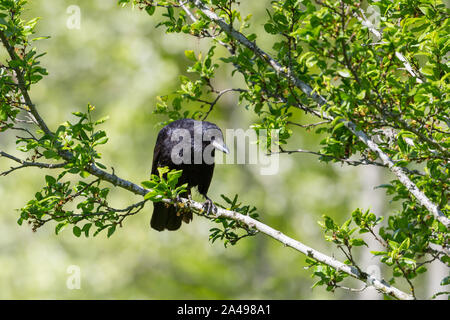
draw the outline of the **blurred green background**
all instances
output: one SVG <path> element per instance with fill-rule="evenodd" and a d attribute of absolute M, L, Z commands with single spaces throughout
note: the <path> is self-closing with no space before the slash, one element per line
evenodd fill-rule
<path fill-rule="evenodd" d="M 34 233 L 28 225 L 18 226 L 18 210 L 44 185 L 44 170 L 24 169 L 0 179 L 0 299 L 281 299 L 322 299 L 378 297 L 368 290 L 361 294 L 346 291 L 326 292 L 324 288 L 311 289 L 314 282 L 305 266 L 304 256 L 263 235 L 242 240 L 237 245 L 226 248 L 219 241 L 213 244 L 208 241 L 209 229 L 214 226 L 205 219 L 194 217 L 194 221 L 177 232 L 157 232 L 149 228 L 152 203 L 137 215 L 127 219 L 124 225 L 108 240 L 105 232 L 94 238 L 76 238 L 69 227 L 57 236 L 49 223 Z M 96 117 L 111 116 L 104 126 L 110 139 L 101 149 L 104 164 L 114 168 L 118 176 L 139 183 L 149 177 L 154 143 L 158 130 L 157 123 L 165 119 L 152 114 L 157 96 L 169 94 L 179 86 L 178 76 L 184 73 L 189 61 L 185 58 L 184 50 L 207 51 L 209 42 L 181 35 L 166 35 L 162 28 L 155 29 L 161 9 L 152 17 L 134 7 L 120 8 L 115 0 L 50 1 L 34 0 L 28 4 L 27 18 L 41 17 L 37 30 L 39 36 L 51 36 L 50 40 L 37 41 L 38 52 L 48 52 L 41 61 L 50 73 L 31 92 L 32 99 L 51 128 L 73 117 L 71 112 L 85 109 L 88 102 L 96 106 Z M 222 193 L 230 197 L 237 193 L 244 203 L 256 206 L 263 222 L 319 250 L 343 260 L 324 240 L 317 222 L 324 213 L 343 222 L 355 208 L 372 208 L 377 215 L 382 215 L 395 207 L 386 200 L 383 190 L 373 190 L 374 186 L 389 179 L 375 169 L 322 164 L 312 155 L 281 155 L 279 175 L 261 176 L 257 165 L 217 165 L 209 195 L 218 202 Z M 224 97 L 208 119 L 219 124 L 220 128 L 249 128 L 255 116 L 238 103 L 236 95 L 231 94 Z M 242 4 L 243 12 L 253 14 L 253 31 L 260 32 L 271 1 L 249 1 Z M 319 150 L 320 136 L 295 128 L 295 133 L 288 147 Z M 235 87 L 243 81 L 238 75 L 231 77 L 231 70 L 223 68 L 214 82 L 219 89 Z M 124 207 L 140 199 L 126 191 L 114 190 L 111 196 L 114 205 Z M 77 265 L 81 271 L 81 289 L 71 290 L 65 285 L 69 277 L 68 266 Z M 72 4 L 81 9 L 81 29 L 71 29 L 66 25 L 73 12 L 68 10 Z M 0 148 L 18 156 L 13 135 L 0 136 Z M 363 265 L 377 271 L 377 259 L 362 256 Z M 270 51 L 270 38 L 259 38 L 257 42 Z M 14 164 L 0 157 L 0 172 Z M 361 283 L 349 281 L 348 286 L 361 287 Z M 299 113 L 298 122 L 307 123 Z M 424 285 L 418 289 L 424 292 L 428 289 Z"/>

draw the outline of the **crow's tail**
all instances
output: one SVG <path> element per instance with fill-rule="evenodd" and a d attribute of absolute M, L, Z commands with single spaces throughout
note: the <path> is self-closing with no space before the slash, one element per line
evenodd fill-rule
<path fill-rule="evenodd" d="M 185 213 L 177 212 L 177 208 L 175 206 L 166 204 L 162 202 L 154 202 L 154 208 L 153 213 L 150 224 L 153 229 L 160 231 L 166 230 L 174 231 L 179 229 L 183 221 L 189 223 L 192 219 L 192 212 Z"/>

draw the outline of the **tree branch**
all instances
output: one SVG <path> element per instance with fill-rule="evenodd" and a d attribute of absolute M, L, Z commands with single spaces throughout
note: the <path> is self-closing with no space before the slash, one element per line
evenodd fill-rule
<path fill-rule="evenodd" d="M 402 300 L 414 299 L 412 296 L 394 287 L 392 287 L 383 280 L 378 279 L 366 273 L 360 273 L 356 267 L 347 265 L 283 234 L 283 233 L 268 226 L 248 216 L 218 207 L 215 216 L 218 218 L 222 217 L 241 222 L 250 228 L 253 228 L 284 244 L 284 245 L 292 248 L 318 261 L 328 265 L 353 277 L 366 283 L 367 285 L 375 287 L 378 291 Z M 110 174 L 98 168 L 94 165 L 91 165 L 89 172 L 105 181 L 109 182 L 116 186 L 123 188 L 135 194 L 143 196 L 150 191 L 129 181 L 120 178 L 114 174 Z M 203 212 L 203 204 L 189 199 L 180 198 L 180 200 L 186 208 L 199 212 Z M 164 199 L 163 202 L 173 204 L 174 200 Z"/>
<path fill-rule="evenodd" d="M 228 88 L 230 89 L 225 89 L 221 91 L 213 91 L 218 94 L 217 95 L 215 99 L 213 101 L 209 102 L 204 100 L 198 99 L 196 99 L 197 101 L 202 102 L 209 105 L 209 108 L 202 119 L 204 122 L 209 115 L 222 96 L 226 93 L 231 92 L 243 92 L 246 90 L 237 88 L 238 89 L 232 88 Z"/>
<path fill-rule="evenodd" d="M 216 217 L 218 218 L 222 217 L 238 221 L 265 234 L 282 243 L 286 246 L 290 247 L 318 261 L 328 265 L 353 277 L 364 282 L 368 286 L 374 286 L 378 291 L 402 300 L 408 299 L 412 299 L 413 297 L 396 288 L 392 287 L 382 280 L 380 280 L 364 272 L 359 271 L 356 267 L 347 265 L 312 248 L 307 246 L 300 242 L 291 238 L 276 230 L 248 216 L 243 215 L 239 213 L 220 208 L 217 208 Z M 104 181 L 110 182 L 114 185 L 120 187 L 138 195 L 144 196 L 150 191 L 129 181 L 120 178 L 114 174 L 110 174 L 100 169 L 92 164 L 88 169 L 89 172 Z M 35 166 L 45 168 L 50 168 L 63 167 L 66 163 L 55 165 L 29 162 L 25 162 L 15 157 L 4 152 L 0 151 L 0 155 L 23 164 L 23 166 Z M 115 209 L 113 211 L 127 212 L 124 217 L 139 212 L 147 200 L 144 200 L 121 210 Z M 203 204 L 189 199 L 180 198 L 185 207 L 198 212 L 203 212 Z M 162 201 L 168 203 L 173 203 L 173 200 L 165 199 Z M 132 209 L 138 209 L 138 211 L 132 211 Z"/>
<path fill-rule="evenodd" d="M 21 166 L 15 167 L 11 167 L 10 170 L 0 173 L 0 176 L 5 176 L 14 171 L 25 167 L 35 167 L 49 169 L 54 169 L 63 168 L 67 163 L 67 162 L 55 164 L 50 164 L 23 160 L 9 154 L 2 151 L 0 151 L 0 157 L 4 157 L 12 160 L 20 164 L 21 164 Z"/>
<path fill-rule="evenodd" d="M 236 212 L 220 208 L 217 208 L 216 216 L 235 220 L 240 222 L 263 233 L 287 246 L 331 267 L 339 271 L 341 271 L 369 285 L 374 287 L 379 291 L 383 293 L 397 298 L 403 300 L 413 299 L 413 297 L 396 288 L 392 287 L 383 280 L 378 279 L 371 275 L 359 272 L 357 268 L 353 266 L 347 265 L 312 248 L 302 243 L 287 236 L 281 232 L 266 225 L 248 216 L 243 215 Z M 186 199 L 181 199 L 185 206 L 196 211 L 200 211 L 203 210 L 203 204 Z M 164 200 L 165 202 L 169 203 L 173 202 L 170 200 Z"/>
<path fill-rule="evenodd" d="M 29 112 L 34 120 L 36 120 L 39 127 L 43 130 L 45 134 L 52 135 L 46 124 L 39 114 L 37 110 L 32 102 L 28 92 L 25 79 L 22 71 L 19 67 L 15 67 L 11 69 L 13 69 L 16 75 L 17 80 L 17 84 L 23 96 L 25 105 L 29 108 Z M 20 59 L 16 54 L 13 46 L 11 46 L 4 32 L 0 29 L 0 39 L 7 51 L 11 59 L 14 60 Z"/>
<path fill-rule="evenodd" d="M 362 17 L 356 13 L 354 15 L 361 23 L 362 25 L 366 26 L 371 33 L 379 40 L 383 39 L 382 38 L 382 33 L 376 29 L 373 25 L 366 17 L 363 10 L 361 8 L 359 13 L 363 16 Z M 410 74 L 410 75 L 416 79 L 416 82 L 420 84 L 424 82 L 421 78 L 419 74 L 415 72 L 411 65 L 401 52 L 396 51 L 395 54 L 398 59 L 402 62 L 405 68 Z M 380 43 L 375 43 L 378 44 L 384 44 L 387 42 L 378 42 Z"/>

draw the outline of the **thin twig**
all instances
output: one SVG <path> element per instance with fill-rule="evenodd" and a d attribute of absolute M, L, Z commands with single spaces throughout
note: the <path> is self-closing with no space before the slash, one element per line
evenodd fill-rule
<path fill-rule="evenodd" d="M 231 88 L 229 89 L 225 89 L 219 92 L 217 92 L 218 94 L 215 99 L 211 102 L 206 101 L 204 100 L 198 99 L 196 100 L 210 105 L 209 109 L 208 110 L 205 114 L 202 120 L 205 121 L 217 103 L 224 94 L 230 92 L 244 92 L 247 90 L 241 89 L 235 89 Z"/>
<path fill-rule="evenodd" d="M 29 167 L 35 167 L 49 169 L 54 169 L 63 168 L 67 163 L 67 162 L 55 164 L 41 163 L 40 162 L 26 161 L 18 158 L 2 151 L 0 151 L 0 157 L 4 157 L 12 160 L 22 165 L 15 167 L 11 167 L 10 170 L 0 173 L 0 176 L 5 176 L 14 171 L 22 168 Z"/>

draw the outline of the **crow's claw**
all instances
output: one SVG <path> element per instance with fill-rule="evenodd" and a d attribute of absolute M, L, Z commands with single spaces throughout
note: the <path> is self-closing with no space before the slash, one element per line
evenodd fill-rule
<path fill-rule="evenodd" d="M 177 216 L 181 215 L 184 207 L 184 203 L 183 203 L 181 198 L 178 194 L 173 200 L 174 201 L 173 206 L 176 208 L 177 212 Z"/>
<path fill-rule="evenodd" d="M 174 203 L 172 204 L 176 207 L 180 207 L 181 202 L 182 204 L 181 199 L 182 198 L 178 195 L 176 195 L 175 198 L 173 198 Z"/>
<path fill-rule="evenodd" d="M 216 214 L 217 212 L 217 207 L 216 207 L 211 199 L 207 198 L 203 205 L 203 210 L 204 210 L 206 215 Z"/>

